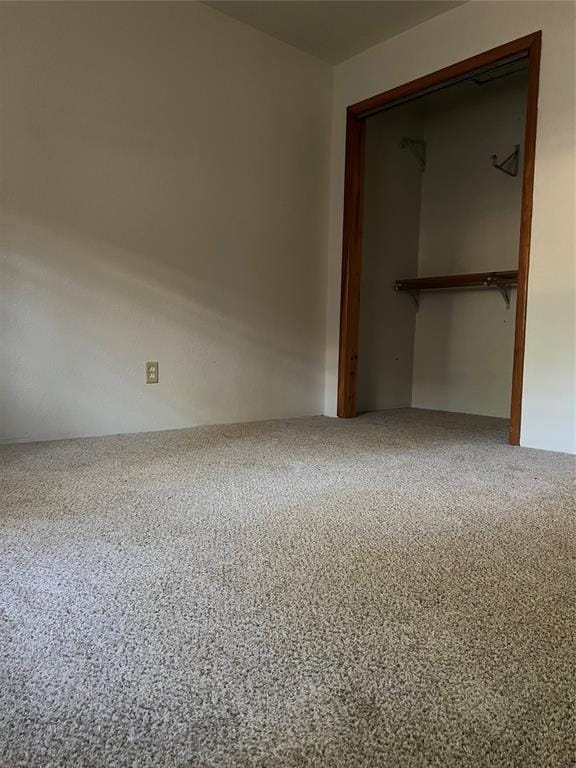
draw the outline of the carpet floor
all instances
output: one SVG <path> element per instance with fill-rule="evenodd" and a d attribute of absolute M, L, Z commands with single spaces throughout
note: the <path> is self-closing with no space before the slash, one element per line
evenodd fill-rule
<path fill-rule="evenodd" d="M 321 417 L 2 447 L 0 542 L 0 761 L 1 768 L 441 768 L 566 768 L 574 766 L 573 692 L 574 460 L 569 456 L 507 446 L 505 423 L 495 419 L 403 409 L 339 421 Z"/>

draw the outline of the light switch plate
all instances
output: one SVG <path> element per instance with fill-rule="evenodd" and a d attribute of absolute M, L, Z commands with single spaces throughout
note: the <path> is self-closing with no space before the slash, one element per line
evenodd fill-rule
<path fill-rule="evenodd" d="M 154 384 L 158 383 L 159 379 L 159 366 L 158 362 L 146 362 L 146 384 Z"/>

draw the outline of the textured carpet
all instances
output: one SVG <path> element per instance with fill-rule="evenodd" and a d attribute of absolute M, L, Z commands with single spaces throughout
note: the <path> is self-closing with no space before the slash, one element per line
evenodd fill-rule
<path fill-rule="evenodd" d="M 574 667 L 571 581 L 574 575 L 574 460 L 568 456 L 506 446 L 504 424 L 500 420 L 409 410 L 369 415 L 350 421 L 310 418 L 137 435 L 2 447 L 0 555 L 0 766 L 38 767 L 173 768 L 189 767 L 330 768 L 561 768 L 573 766 L 571 703 Z"/>

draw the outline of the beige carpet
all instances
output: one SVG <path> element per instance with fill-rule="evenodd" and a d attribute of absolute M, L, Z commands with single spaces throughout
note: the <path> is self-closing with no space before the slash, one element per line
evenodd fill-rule
<path fill-rule="evenodd" d="M 418 411 L 395 411 L 347 421 L 312 418 L 139 435 L 2 447 L 0 554 L 0 765 L 4 768 L 244 768 L 380 768 L 567 768 L 574 765 L 573 725 L 570 721 L 573 675 L 574 459 L 505 445 L 505 425 L 498 420 Z"/>

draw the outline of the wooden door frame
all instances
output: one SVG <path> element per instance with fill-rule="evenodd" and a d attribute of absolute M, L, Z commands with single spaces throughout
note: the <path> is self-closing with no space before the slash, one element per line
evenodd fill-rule
<path fill-rule="evenodd" d="M 541 41 L 541 30 L 467 59 L 347 107 L 343 232 L 337 413 L 339 417 L 350 418 L 356 415 L 362 235 L 365 134 L 366 119 L 394 102 L 414 97 L 421 93 L 463 77 L 482 67 L 488 66 L 515 55 L 528 54 L 528 77 L 519 250 L 517 294 L 509 442 L 518 446 L 520 439 L 529 261 L 531 232 Z"/>

